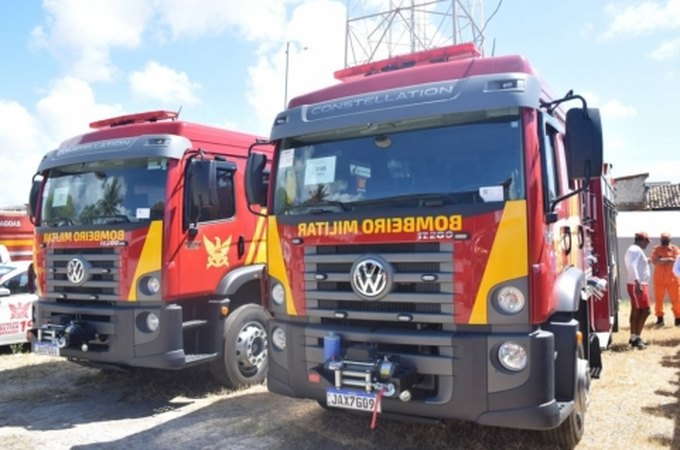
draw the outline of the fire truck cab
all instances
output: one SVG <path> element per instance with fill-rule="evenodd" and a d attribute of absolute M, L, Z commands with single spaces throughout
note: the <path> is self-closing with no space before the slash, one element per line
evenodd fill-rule
<path fill-rule="evenodd" d="M 471 43 L 392 58 L 336 72 L 339 84 L 295 98 L 274 120 L 271 136 L 275 149 L 269 186 L 261 182 L 267 155 L 251 154 L 246 182 L 249 202 L 268 206 L 267 303 L 271 319 L 268 388 L 274 393 L 318 400 L 324 407 L 350 409 L 393 417 L 456 418 L 486 425 L 543 430 L 556 442 L 574 446 L 582 437 L 592 364 L 599 365 L 602 345 L 592 323 L 611 332 L 616 303 L 594 309 L 610 277 L 608 261 L 612 227 L 600 227 L 603 196 L 589 188 L 591 180 L 601 180 L 603 151 L 599 113 L 578 96 L 551 97 L 547 86 L 522 56 L 483 57 Z M 578 106 L 564 113 L 563 105 L 577 100 Z"/>
<path fill-rule="evenodd" d="M 35 353 L 62 356 L 78 363 L 101 367 L 137 367 L 173 369 L 208 363 L 216 377 L 227 386 L 235 387 L 264 381 L 267 369 L 267 336 L 264 324 L 269 316 L 261 306 L 260 284 L 264 266 L 264 220 L 249 210 L 242 187 L 248 147 L 258 139 L 254 136 L 179 120 L 176 112 L 156 111 L 107 119 L 89 124 L 95 131 L 64 141 L 59 148 L 46 154 L 39 165 L 31 193 L 30 210 L 35 227 L 34 262 L 39 296 L 32 338 Z"/>

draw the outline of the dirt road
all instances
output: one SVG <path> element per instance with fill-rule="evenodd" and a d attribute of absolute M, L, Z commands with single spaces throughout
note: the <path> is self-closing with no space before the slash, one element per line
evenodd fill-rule
<path fill-rule="evenodd" d="M 406 424 L 382 420 L 375 431 L 369 430 L 369 417 L 322 409 L 315 402 L 291 399 L 270 394 L 263 385 L 236 392 L 226 391 L 214 383 L 206 371 L 118 373 L 85 368 L 61 360 L 25 354 L 1 354 L 0 359 L 0 446 L 5 449 L 116 449 L 120 448 L 287 449 L 396 448 L 521 449 L 552 448 L 542 444 L 538 436 L 530 432 L 483 427 L 457 422 L 440 425 Z M 623 446 L 646 449 L 679 448 L 680 390 L 678 385 L 680 329 L 668 329 L 662 332 L 649 331 L 650 347 L 643 352 L 629 350 L 626 332 L 619 333 L 611 350 L 604 354 L 605 372 L 602 379 L 594 382 L 585 435 L 579 449 L 618 449 Z"/>

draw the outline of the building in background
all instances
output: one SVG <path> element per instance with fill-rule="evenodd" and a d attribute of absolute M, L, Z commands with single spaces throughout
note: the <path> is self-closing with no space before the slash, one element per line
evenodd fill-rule
<path fill-rule="evenodd" d="M 615 201 L 618 212 L 617 223 L 618 246 L 621 250 L 619 256 L 619 266 L 622 270 L 625 266 L 623 260 L 625 249 L 633 243 L 634 234 L 639 231 L 647 231 L 652 241 L 645 252 L 649 257 L 654 246 L 659 245 L 661 233 L 666 232 L 671 234 L 673 243 L 680 246 L 680 183 L 676 184 L 668 182 L 647 182 L 648 172 L 615 179 Z M 628 298 L 624 279 L 619 285 L 619 298 Z M 653 292 L 653 281 L 651 281 L 650 292 Z M 620 272 L 622 276 L 626 272 Z"/>

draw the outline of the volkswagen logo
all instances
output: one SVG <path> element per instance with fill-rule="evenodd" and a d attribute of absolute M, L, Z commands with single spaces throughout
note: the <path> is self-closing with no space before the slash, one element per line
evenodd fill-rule
<path fill-rule="evenodd" d="M 67 279 L 72 283 L 76 285 L 82 285 L 86 280 L 88 276 L 87 263 L 83 258 L 79 257 L 75 257 L 68 262 L 67 267 Z"/>
<path fill-rule="evenodd" d="M 365 300 L 377 300 L 385 296 L 391 290 L 393 270 L 390 264 L 382 258 L 378 256 L 368 256 L 356 261 L 351 270 L 351 284 L 355 293 Z"/>

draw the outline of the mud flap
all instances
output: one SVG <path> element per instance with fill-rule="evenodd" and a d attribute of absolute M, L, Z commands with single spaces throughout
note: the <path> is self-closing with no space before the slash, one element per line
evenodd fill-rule
<path fill-rule="evenodd" d="M 600 343 L 599 338 L 596 333 L 591 333 L 589 341 L 589 353 L 588 353 L 590 369 L 591 377 L 596 379 L 599 378 L 602 370 L 602 361 Z"/>

